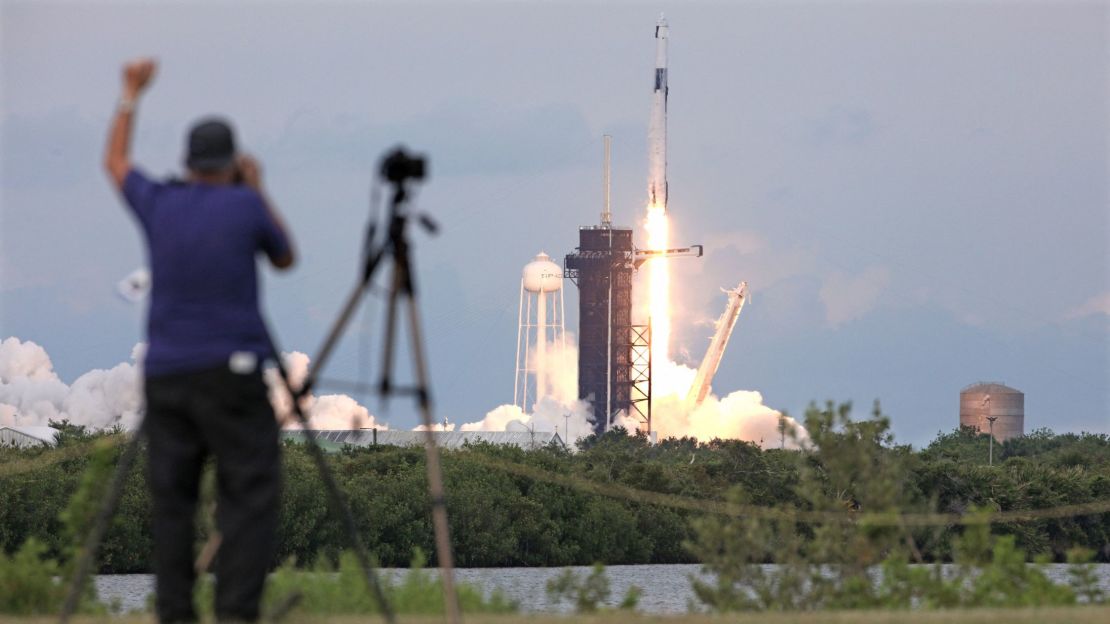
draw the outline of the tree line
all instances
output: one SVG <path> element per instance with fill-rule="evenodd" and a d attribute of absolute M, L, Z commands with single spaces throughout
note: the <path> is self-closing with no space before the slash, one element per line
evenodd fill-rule
<path fill-rule="evenodd" d="M 995 466 L 987 466 L 987 436 L 966 429 L 940 435 L 920 451 L 892 442 L 888 419 L 876 409 L 870 418 L 852 422 L 847 405 L 811 406 L 804 422 L 814 443 L 802 450 L 762 448 L 744 441 L 670 438 L 653 445 L 644 436 L 615 431 L 582 439 L 574 452 L 558 446 L 532 450 L 482 444 L 442 451 L 454 551 L 459 566 L 470 567 L 709 562 L 729 520 L 695 507 L 663 504 L 642 493 L 663 494 L 673 499 L 711 504 L 727 501 L 783 510 L 816 510 L 842 514 L 925 510 L 952 513 L 1040 509 L 1110 500 L 1110 435 L 1059 433 L 1043 430 L 995 446 Z M 63 560 L 72 549 L 75 499 L 87 515 L 122 447 L 119 432 L 91 432 L 60 422 L 62 433 L 56 448 L 0 448 L 0 549 L 11 555 L 30 537 L 44 544 L 47 556 Z M 329 462 L 351 505 L 363 540 L 382 566 L 407 567 L 415 551 L 434 552 L 422 448 L 373 446 L 345 448 L 329 455 Z M 299 565 L 337 561 L 348 540 L 329 509 L 326 492 L 303 445 L 286 441 L 283 450 L 283 495 L 275 566 L 294 559 Z M 1026 556 L 1065 561 L 1070 548 L 1085 547 L 1100 561 L 1110 561 L 1110 513 L 992 524 L 993 535 L 1010 537 Z M 150 500 L 144 482 L 145 456 L 127 478 L 119 510 L 103 543 L 99 564 L 101 573 L 150 572 Z M 916 527 L 906 533 L 920 561 L 951 561 L 963 526 Z M 811 560 L 821 560 L 819 528 L 799 526 L 795 538 Z M 213 530 L 211 501 L 198 509 L 199 542 Z M 204 481 L 202 499 L 214 501 L 214 477 Z M 775 561 L 774 550 L 759 555 L 765 561 Z"/>

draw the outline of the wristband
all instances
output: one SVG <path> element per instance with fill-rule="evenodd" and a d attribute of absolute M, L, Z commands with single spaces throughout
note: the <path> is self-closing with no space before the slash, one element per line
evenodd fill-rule
<path fill-rule="evenodd" d="M 129 98 L 121 97 L 117 104 L 117 113 L 130 113 L 134 111 L 136 101 L 135 98 Z"/>

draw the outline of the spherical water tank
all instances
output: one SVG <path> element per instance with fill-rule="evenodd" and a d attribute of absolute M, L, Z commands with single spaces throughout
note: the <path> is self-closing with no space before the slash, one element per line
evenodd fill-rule
<path fill-rule="evenodd" d="M 524 289 L 530 292 L 551 292 L 558 291 L 562 285 L 562 272 L 560 267 L 552 261 L 549 256 L 542 252 L 523 268 Z"/>
<path fill-rule="evenodd" d="M 993 433 L 996 440 L 1003 441 L 1024 435 L 1024 394 L 1020 391 L 997 382 L 981 382 L 964 388 L 960 394 L 960 426 L 973 428 L 983 433 L 991 432 L 991 425 L 988 416 L 995 417 L 993 425 Z"/>

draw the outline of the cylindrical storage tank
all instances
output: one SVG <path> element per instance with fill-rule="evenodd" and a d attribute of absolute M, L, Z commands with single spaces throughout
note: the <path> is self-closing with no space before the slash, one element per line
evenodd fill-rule
<path fill-rule="evenodd" d="M 960 394 L 960 426 L 973 428 L 982 433 L 988 433 L 993 430 L 987 416 L 994 417 L 993 434 L 996 440 L 1003 441 L 1024 435 L 1024 394 L 1020 391 L 997 382 L 981 382 L 964 388 Z"/>
<path fill-rule="evenodd" d="M 524 289 L 529 292 L 556 292 L 562 287 L 562 272 L 559 265 L 555 264 L 547 254 L 541 252 L 529 263 L 523 268 Z"/>

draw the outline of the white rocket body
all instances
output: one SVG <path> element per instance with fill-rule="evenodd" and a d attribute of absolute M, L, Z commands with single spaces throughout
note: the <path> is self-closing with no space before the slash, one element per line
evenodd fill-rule
<path fill-rule="evenodd" d="M 649 206 L 667 208 L 666 154 L 667 132 L 667 98 L 668 94 L 667 77 L 667 52 L 669 29 L 666 19 L 661 16 L 657 23 L 655 35 L 657 43 L 653 98 L 648 137 L 649 155 L 649 175 L 648 192 Z"/>

